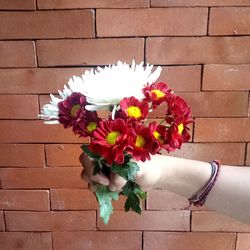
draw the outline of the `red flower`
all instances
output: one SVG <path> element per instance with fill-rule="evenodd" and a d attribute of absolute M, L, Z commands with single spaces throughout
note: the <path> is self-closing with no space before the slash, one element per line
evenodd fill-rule
<path fill-rule="evenodd" d="M 130 153 L 135 160 L 139 161 L 139 160 L 143 161 L 150 160 L 150 154 L 154 154 L 156 153 L 153 147 L 153 140 L 154 142 L 153 136 L 149 127 L 144 127 L 142 124 L 137 130 L 132 141 L 132 145 L 131 143 L 132 148 L 128 148 L 127 152 Z"/>
<path fill-rule="evenodd" d="M 59 113 L 59 122 L 63 124 L 64 128 L 68 128 L 73 126 L 77 124 L 80 118 L 84 116 L 85 110 L 86 100 L 85 96 L 80 93 L 76 93 L 73 93 L 63 101 L 62 101 L 58 103 Z"/>
<path fill-rule="evenodd" d="M 144 119 L 147 117 L 149 109 L 148 103 L 145 101 L 140 102 L 139 100 L 132 96 L 133 97 L 128 98 L 126 97 L 122 99 L 120 103 L 120 107 L 123 113 L 125 113 L 128 118 L 137 119 L 139 120 Z"/>
<path fill-rule="evenodd" d="M 153 106 L 153 108 L 156 108 L 156 106 L 161 104 L 162 102 L 167 101 L 168 96 L 171 91 L 171 90 L 167 84 L 163 82 L 159 82 L 159 83 L 148 85 L 144 88 L 143 87 L 143 92 L 146 98 L 144 99 L 147 101 L 148 101 L 152 102 Z"/>
<path fill-rule="evenodd" d="M 105 158 L 106 162 L 110 165 L 114 162 L 118 164 L 124 164 L 124 152 L 129 145 L 130 144 L 131 132 L 127 126 L 124 120 L 119 118 L 115 120 L 108 120 L 100 121 L 99 125 L 93 133 L 93 137 L 89 147 L 91 151 L 96 153 Z"/>

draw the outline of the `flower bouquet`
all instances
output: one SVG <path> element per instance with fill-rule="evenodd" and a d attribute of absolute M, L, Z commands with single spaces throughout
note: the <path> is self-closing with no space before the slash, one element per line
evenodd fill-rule
<path fill-rule="evenodd" d="M 66 128 L 72 128 L 73 132 L 81 137 L 88 137 L 90 140 L 88 145 L 82 145 L 83 151 L 90 157 L 94 159 L 94 175 L 101 172 L 108 176 L 112 173 L 116 173 L 125 179 L 126 183 L 121 192 L 111 192 L 107 186 L 95 184 L 95 192 L 100 208 L 100 216 L 106 225 L 113 210 L 112 200 L 117 200 L 120 194 L 126 196 L 125 211 L 132 210 L 141 214 L 141 199 L 146 199 L 146 193 L 134 181 L 139 168 L 137 162 L 150 160 L 151 155 L 160 154 L 162 150 L 170 152 L 180 148 L 183 142 L 187 142 L 190 138 L 188 124 L 192 122 L 190 109 L 186 102 L 172 91 L 166 83 L 156 82 L 161 72 L 160 66 L 152 73 L 153 65 L 148 65 L 144 67 L 142 63 L 137 66 L 133 60 L 132 65 L 120 62 L 115 65 L 84 72 L 86 73 L 80 77 L 73 76 L 63 90 L 59 92 L 60 98 L 51 95 L 51 103 L 43 106 L 40 117 L 48 124 L 60 123 Z M 154 112 L 162 104 L 166 105 L 165 116 L 160 123 L 147 121 L 150 112 Z M 102 119 L 99 114 L 101 110 L 108 110 L 108 116 Z"/>

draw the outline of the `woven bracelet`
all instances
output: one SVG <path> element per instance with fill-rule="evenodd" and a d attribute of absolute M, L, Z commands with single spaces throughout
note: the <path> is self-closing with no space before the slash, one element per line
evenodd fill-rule
<path fill-rule="evenodd" d="M 219 172 L 220 165 L 219 161 L 215 160 L 211 162 L 209 162 L 211 165 L 211 176 L 208 182 L 195 194 L 192 197 L 188 199 L 190 204 L 196 206 L 196 207 L 203 206 L 205 202 L 207 197 L 215 183 L 216 180 Z"/>

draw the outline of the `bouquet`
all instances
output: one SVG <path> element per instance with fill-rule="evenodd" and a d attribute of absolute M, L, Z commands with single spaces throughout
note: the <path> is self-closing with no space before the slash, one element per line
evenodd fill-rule
<path fill-rule="evenodd" d="M 117 200 L 120 194 L 126 196 L 125 211 L 133 210 L 137 213 L 141 214 L 141 199 L 146 199 L 146 194 L 134 181 L 139 168 L 137 162 L 150 160 L 151 155 L 160 154 L 163 150 L 170 152 L 180 148 L 182 144 L 190 139 L 188 124 L 192 122 L 190 109 L 187 103 L 173 92 L 165 82 L 156 82 L 161 72 L 160 66 L 153 72 L 153 66 L 147 64 L 144 68 L 143 63 L 136 65 L 133 60 L 132 65 L 120 62 L 115 65 L 88 71 L 81 77 L 74 76 L 64 87 L 63 91 L 59 91 L 59 98 L 51 94 L 51 103 L 43 106 L 40 117 L 48 124 L 60 123 L 66 128 L 71 128 L 76 135 L 89 138 L 89 145 L 82 145 L 83 151 L 90 157 L 94 159 L 94 175 L 101 172 L 108 176 L 112 173 L 116 173 L 125 179 L 126 183 L 121 192 L 111 192 L 107 186 L 96 184 L 94 190 L 100 209 L 100 216 L 106 225 L 113 211 L 112 200 Z M 150 113 L 155 111 L 160 106 L 165 107 L 165 117 L 159 123 L 154 121 L 150 122 L 147 119 Z M 109 111 L 105 118 L 101 118 L 100 109 Z"/>

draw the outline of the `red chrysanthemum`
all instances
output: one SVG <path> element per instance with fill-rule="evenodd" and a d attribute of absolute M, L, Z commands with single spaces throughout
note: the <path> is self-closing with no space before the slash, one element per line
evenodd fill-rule
<path fill-rule="evenodd" d="M 160 83 L 156 83 L 149 85 L 147 85 L 144 89 L 143 87 L 143 92 L 145 96 L 145 100 L 148 101 L 152 102 L 153 106 L 153 108 L 155 108 L 163 102 L 167 100 L 168 96 L 171 91 L 171 90 L 167 84 L 163 82 L 158 82 Z"/>
<path fill-rule="evenodd" d="M 145 101 L 140 101 L 134 97 L 133 96 L 129 98 L 126 97 L 121 100 L 120 105 L 121 110 L 128 118 L 137 119 L 139 120 L 144 119 L 147 117 L 149 109 L 148 103 Z"/>
<path fill-rule="evenodd" d="M 150 160 L 150 154 L 155 154 L 156 152 L 154 148 L 153 149 L 153 144 L 154 140 L 153 136 L 149 127 L 145 127 L 142 125 L 141 124 L 140 128 L 137 128 L 131 144 L 132 148 L 128 148 L 127 151 L 127 152 L 131 154 L 134 159 L 138 161 L 146 161 L 147 159 Z"/>
<path fill-rule="evenodd" d="M 89 147 L 91 151 L 96 153 L 105 158 L 106 162 L 110 165 L 114 162 L 118 164 L 124 164 L 124 152 L 129 145 L 130 145 L 131 133 L 130 129 L 127 126 L 124 120 L 119 118 L 114 120 L 105 120 L 100 121 L 99 126 L 94 130 L 92 139 Z"/>
<path fill-rule="evenodd" d="M 85 110 L 86 100 L 85 96 L 80 93 L 75 92 L 65 99 L 65 100 L 58 103 L 59 113 L 59 121 L 62 125 L 63 123 L 64 128 L 68 128 L 73 126 L 77 123 L 78 123 L 80 118 L 84 116 Z"/>

